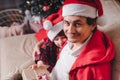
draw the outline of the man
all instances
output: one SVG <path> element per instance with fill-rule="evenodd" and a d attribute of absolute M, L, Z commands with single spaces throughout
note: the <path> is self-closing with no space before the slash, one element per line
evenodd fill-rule
<path fill-rule="evenodd" d="M 97 25 L 104 25 L 103 11 L 101 3 L 99 0 L 66 0 L 63 6 L 63 10 L 62 15 L 64 18 L 64 25 L 63 29 L 68 39 L 68 41 L 60 53 L 59 56 L 58 60 L 50 76 L 51 76 L 51 80 L 110 80 L 111 72 L 111 65 L 110 63 L 111 61 L 114 57 L 114 52 L 115 52 L 113 44 L 109 38 L 102 32 L 98 30 L 97 29 Z M 98 14 L 97 12 L 98 9 Z"/>

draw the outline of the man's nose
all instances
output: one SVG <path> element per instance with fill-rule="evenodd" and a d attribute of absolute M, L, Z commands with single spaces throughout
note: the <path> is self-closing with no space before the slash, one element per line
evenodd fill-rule
<path fill-rule="evenodd" d="M 69 25 L 69 27 L 68 31 L 71 33 L 75 32 L 75 29 L 73 25 L 71 25 L 73 24 Z"/>

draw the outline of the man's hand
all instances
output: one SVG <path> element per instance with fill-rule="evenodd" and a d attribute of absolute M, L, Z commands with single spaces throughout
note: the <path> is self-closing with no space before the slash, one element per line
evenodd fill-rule
<path fill-rule="evenodd" d="M 37 43 L 34 48 L 33 51 L 33 60 L 37 60 L 39 58 L 40 50 L 41 47 L 44 42 L 44 40 L 42 40 L 38 42 Z"/>

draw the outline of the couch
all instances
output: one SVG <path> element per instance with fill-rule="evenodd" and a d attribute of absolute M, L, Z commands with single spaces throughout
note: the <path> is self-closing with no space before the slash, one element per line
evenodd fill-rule
<path fill-rule="evenodd" d="M 0 39 L 0 47 L 1 61 L 1 65 L 0 63 L 1 69 L 1 78 L 0 80 L 10 80 L 10 77 L 11 79 L 13 75 L 19 71 L 19 72 L 23 71 L 21 70 L 24 69 L 28 67 L 30 65 L 34 63 L 34 61 L 32 59 L 32 54 L 33 48 L 35 45 L 37 41 L 34 36 L 34 34 L 28 34 L 26 35 L 18 36 L 3 38 L 5 39 Z"/>
<path fill-rule="evenodd" d="M 0 72 L 1 76 L 1 80 L 10 80 L 10 77 L 14 74 L 19 71 L 20 72 L 24 69 L 28 67 L 30 65 L 34 63 L 34 61 L 32 59 L 32 54 L 33 48 L 35 45 L 37 41 L 34 36 L 34 34 L 26 34 L 28 35 L 17 36 L 11 37 L 0 39 L 0 52 L 1 60 L 0 64 L 1 70 Z M 106 18 L 108 19 L 107 23 L 104 27 L 100 27 L 100 25 L 98 28 L 107 34 L 113 41 L 116 48 L 115 58 L 114 59 L 112 63 L 112 72 L 111 79 L 114 80 L 120 80 L 120 49 L 120 18 L 120 6 L 114 1 L 116 0 L 101 0 L 105 11 Z"/>

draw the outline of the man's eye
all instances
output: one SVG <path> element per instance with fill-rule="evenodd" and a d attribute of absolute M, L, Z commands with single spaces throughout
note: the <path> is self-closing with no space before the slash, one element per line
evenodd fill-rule
<path fill-rule="evenodd" d="M 69 26 L 69 22 L 65 21 L 64 20 L 64 25 L 67 26 Z"/>
<path fill-rule="evenodd" d="M 75 25 L 74 23 L 75 27 L 80 27 L 81 25 L 81 23 L 75 23 Z"/>

